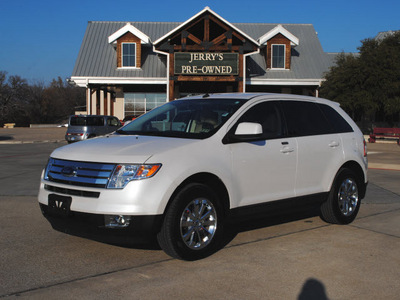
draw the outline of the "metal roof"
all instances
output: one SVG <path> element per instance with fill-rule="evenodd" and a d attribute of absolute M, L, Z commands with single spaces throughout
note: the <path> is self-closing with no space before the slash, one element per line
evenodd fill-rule
<path fill-rule="evenodd" d="M 327 58 L 326 54 L 323 50 L 313 25 L 309 24 L 281 24 L 287 30 L 299 39 L 299 45 L 292 48 L 291 62 L 291 66 L 290 70 L 266 70 L 266 62 L 264 57 L 260 54 L 253 55 L 247 58 L 247 67 L 248 71 L 247 75 L 250 80 L 276 79 L 321 79 L 324 72 L 328 71 L 331 61 Z M 260 37 L 280 24 L 250 24 L 243 23 L 236 26 L 247 32 L 252 36 L 256 36 Z"/>
<path fill-rule="evenodd" d="M 142 65 L 140 69 L 117 69 L 116 49 L 108 41 L 108 37 L 127 25 L 127 22 L 95 22 L 89 22 L 85 33 L 75 66 L 72 73 L 72 77 L 114 79 L 134 78 L 143 79 L 167 79 L 167 60 L 165 55 L 155 53 L 152 45 L 142 44 Z M 265 59 L 260 52 L 247 57 L 246 64 L 247 71 L 246 78 L 253 84 L 263 84 L 267 81 L 282 80 L 286 81 L 321 80 L 324 72 L 328 71 L 333 62 L 330 55 L 324 52 L 314 28 L 312 24 L 280 24 L 288 31 L 299 39 L 299 45 L 292 48 L 291 65 L 291 70 L 267 70 Z M 153 43 L 183 23 L 177 22 L 128 22 L 148 36 Z M 231 23 L 256 41 L 261 37 L 279 25 L 267 23 Z"/>

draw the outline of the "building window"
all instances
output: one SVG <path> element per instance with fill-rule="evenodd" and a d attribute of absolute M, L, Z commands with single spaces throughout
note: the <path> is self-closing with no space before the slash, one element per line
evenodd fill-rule
<path fill-rule="evenodd" d="M 122 43 L 122 67 L 136 67 L 136 43 Z"/>
<path fill-rule="evenodd" d="M 166 103 L 166 99 L 167 97 L 165 93 L 124 93 L 124 105 L 125 111 L 124 116 L 139 116 L 161 105 Z"/>
<path fill-rule="evenodd" d="M 284 69 L 285 67 L 285 45 L 272 45 L 272 68 L 277 69 Z"/>

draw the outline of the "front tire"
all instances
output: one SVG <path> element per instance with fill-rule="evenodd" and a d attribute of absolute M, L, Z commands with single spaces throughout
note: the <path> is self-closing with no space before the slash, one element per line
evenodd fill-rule
<path fill-rule="evenodd" d="M 166 212 L 163 224 L 157 238 L 160 246 L 167 254 L 175 258 L 186 260 L 197 260 L 211 255 L 221 247 L 222 242 L 224 214 L 218 197 L 207 185 L 195 183 L 193 183 L 186 186 L 176 194 Z"/>
<path fill-rule="evenodd" d="M 361 199 L 359 195 L 359 184 L 353 171 L 344 167 L 338 173 L 333 184 L 327 200 L 321 206 L 321 215 L 322 219 L 329 223 L 338 224 L 350 224 L 356 217 L 360 207 Z"/>

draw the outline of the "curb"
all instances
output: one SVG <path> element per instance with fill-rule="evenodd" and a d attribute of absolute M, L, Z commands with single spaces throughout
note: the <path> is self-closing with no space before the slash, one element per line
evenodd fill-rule
<path fill-rule="evenodd" d="M 368 169 L 386 170 L 400 171 L 400 165 L 396 164 L 391 164 L 373 163 L 369 163 L 368 165 Z"/>
<path fill-rule="evenodd" d="M 66 140 L 40 140 L 38 141 L 0 141 L 0 145 L 13 144 L 26 144 L 43 143 L 57 143 L 65 141 Z"/>

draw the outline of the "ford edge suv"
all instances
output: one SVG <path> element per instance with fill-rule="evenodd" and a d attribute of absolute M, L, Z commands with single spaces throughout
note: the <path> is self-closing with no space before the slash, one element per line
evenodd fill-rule
<path fill-rule="evenodd" d="M 154 235 L 165 252 L 173 257 L 186 260 L 200 259 L 212 254 L 223 246 L 224 226 L 244 216 L 249 223 L 254 213 L 265 217 L 274 212 L 286 212 L 295 208 L 304 208 L 311 203 L 319 205 L 322 219 L 330 223 L 347 224 L 355 219 L 367 186 L 367 164 L 366 145 L 361 131 L 337 103 L 318 98 L 278 94 L 217 94 L 191 97 L 169 102 L 143 115 L 112 134 L 59 148 L 52 153 L 42 176 L 38 198 L 42 212 L 54 227 L 65 231 L 76 223 L 80 230 L 93 229 L 99 234 L 118 236 L 122 233 L 141 236 Z"/>

